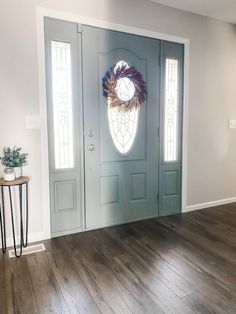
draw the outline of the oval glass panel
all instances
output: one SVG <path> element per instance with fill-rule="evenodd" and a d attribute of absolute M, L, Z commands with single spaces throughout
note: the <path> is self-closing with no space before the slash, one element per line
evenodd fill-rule
<path fill-rule="evenodd" d="M 118 98 L 123 101 L 128 101 L 132 99 L 135 93 L 135 88 L 134 84 L 129 78 L 125 77 L 117 80 L 116 90 Z"/>
<path fill-rule="evenodd" d="M 118 151 L 122 154 L 127 154 L 133 146 L 137 132 L 138 124 L 139 111 L 135 108 L 130 111 L 120 111 L 116 108 L 110 106 L 109 97 L 108 99 L 108 117 L 109 127 L 112 139 L 114 144 Z M 132 99 L 135 93 L 135 87 L 132 81 L 128 78 L 125 77 L 118 80 L 116 87 L 116 91 L 119 98 L 124 101 L 127 101 Z M 119 61 L 116 65 L 115 69 L 122 65 L 126 64 L 128 68 L 129 65 L 123 61 Z"/>

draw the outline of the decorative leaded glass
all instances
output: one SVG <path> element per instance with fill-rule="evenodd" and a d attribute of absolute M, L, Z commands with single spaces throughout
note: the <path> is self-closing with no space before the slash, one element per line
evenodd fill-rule
<path fill-rule="evenodd" d="M 139 111 L 134 108 L 129 111 L 123 111 L 116 107 L 111 107 L 109 103 L 109 97 L 108 100 L 108 118 L 110 131 L 114 145 L 121 154 L 125 154 L 129 152 L 134 142 L 137 132 Z M 134 97 L 135 92 L 135 88 L 133 82 L 128 78 L 125 77 L 118 80 L 116 87 L 116 91 L 119 98 L 120 99 L 125 101 L 130 100 Z M 122 65 L 126 64 L 128 68 L 128 64 L 123 61 L 119 61 L 116 65 L 115 69 Z"/>
<path fill-rule="evenodd" d="M 128 101 L 132 99 L 135 93 L 135 87 L 133 82 L 128 78 L 125 77 L 123 78 L 118 79 L 116 87 L 116 90 L 118 98 L 123 101 Z"/>
<path fill-rule="evenodd" d="M 125 77 L 118 79 L 117 84 L 115 89 L 117 93 L 118 98 L 123 101 L 128 101 L 132 99 L 135 93 L 135 87 L 133 83 L 129 78 Z M 127 68 L 129 67 L 127 63 L 124 61 L 119 61 L 115 66 L 114 71 L 115 71 L 123 66 L 124 66 Z"/>
<path fill-rule="evenodd" d="M 72 96 L 72 88 L 71 65 L 71 44 L 63 42 L 53 41 L 51 43 L 52 73 L 52 85 L 53 107 L 54 138 L 55 162 L 55 168 L 58 169 L 73 168 L 74 164 L 73 139 L 73 119 Z"/>
<path fill-rule="evenodd" d="M 164 161 L 169 162 L 177 161 L 178 147 L 178 109 L 179 105 L 178 98 L 178 60 L 174 59 L 167 58 L 165 65 L 165 98 L 164 121 Z"/>

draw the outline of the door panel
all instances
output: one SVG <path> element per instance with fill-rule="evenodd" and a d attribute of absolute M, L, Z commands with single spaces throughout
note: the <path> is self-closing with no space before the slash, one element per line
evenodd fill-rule
<path fill-rule="evenodd" d="M 83 60 L 84 106 L 85 152 L 86 228 L 91 229 L 151 217 L 158 215 L 158 203 L 157 199 L 158 189 L 158 155 L 159 93 L 159 59 L 160 41 L 137 36 L 83 26 L 82 36 Z M 114 145 L 110 132 L 107 113 L 108 107 L 107 100 L 103 95 L 102 80 L 106 72 L 114 65 L 121 60 L 135 67 L 142 75 L 147 84 L 148 95 L 147 100 L 142 106 L 139 115 L 137 134 L 133 145 L 128 153 L 122 155 Z M 90 144 L 96 145 L 94 151 L 87 150 Z"/>
<path fill-rule="evenodd" d="M 160 113 L 160 160 L 159 187 L 160 192 L 159 213 L 162 216 L 176 214 L 181 212 L 181 189 L 182 149 L 182 115 L 183 93 L 183 69 L 184 47 L 180 44 L 168 42 L 162 42 L 162 67 L 161 92 L 162 90 Z"/>

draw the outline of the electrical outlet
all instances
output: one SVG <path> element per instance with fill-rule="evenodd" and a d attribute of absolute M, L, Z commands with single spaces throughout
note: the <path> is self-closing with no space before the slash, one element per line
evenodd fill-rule
<path fill-rule="evenodd" d="M 41 124 L 40 117 L 39 115 L 28 115 L 26 116 L 25 117 L 26 129 L 40 129 Z"/>
<path fill-rule="evenodd" d="M 228 121 L 228 125 L 229 129 L 235 129 L 236 127 L 236 120 L 235 119 L 231 119 Z"/>

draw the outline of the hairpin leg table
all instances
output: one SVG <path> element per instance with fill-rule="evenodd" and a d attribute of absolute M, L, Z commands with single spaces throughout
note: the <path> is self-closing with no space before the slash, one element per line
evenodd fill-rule
<path fill-rule="evenodd" d="M 5 221 L 6 201 L 5 197 L 8 192 L 9 199 L 10 211 L 12 227 L 13 239 L 15 255 L 16 257 L 20 257 L 22 255 L 22 251 L 23 247 L 27 247 L 28 243 L 28 183 L 31 178 L 23 176 L 13 181 L 5 181 L 1 177 L 0 182 L 1 191 L 0 196 L 1 201 L 0 206 L 0 223 L 2 246 L 2 252 L 6 253 L 7 248 L 6 243 L 6 225 Z M 16 219 L 14 217 L 17 211 L 17 207 L 14 211 L 13 204 L 13 187 L 16 187 L 18 191 L 17 195 L 19 196 L 19 248 L 17 249 L 16 237 L 15 230 L 15 223 Z M 25 202 L 23 207 L 23 194 L 25 198 Z"/>

